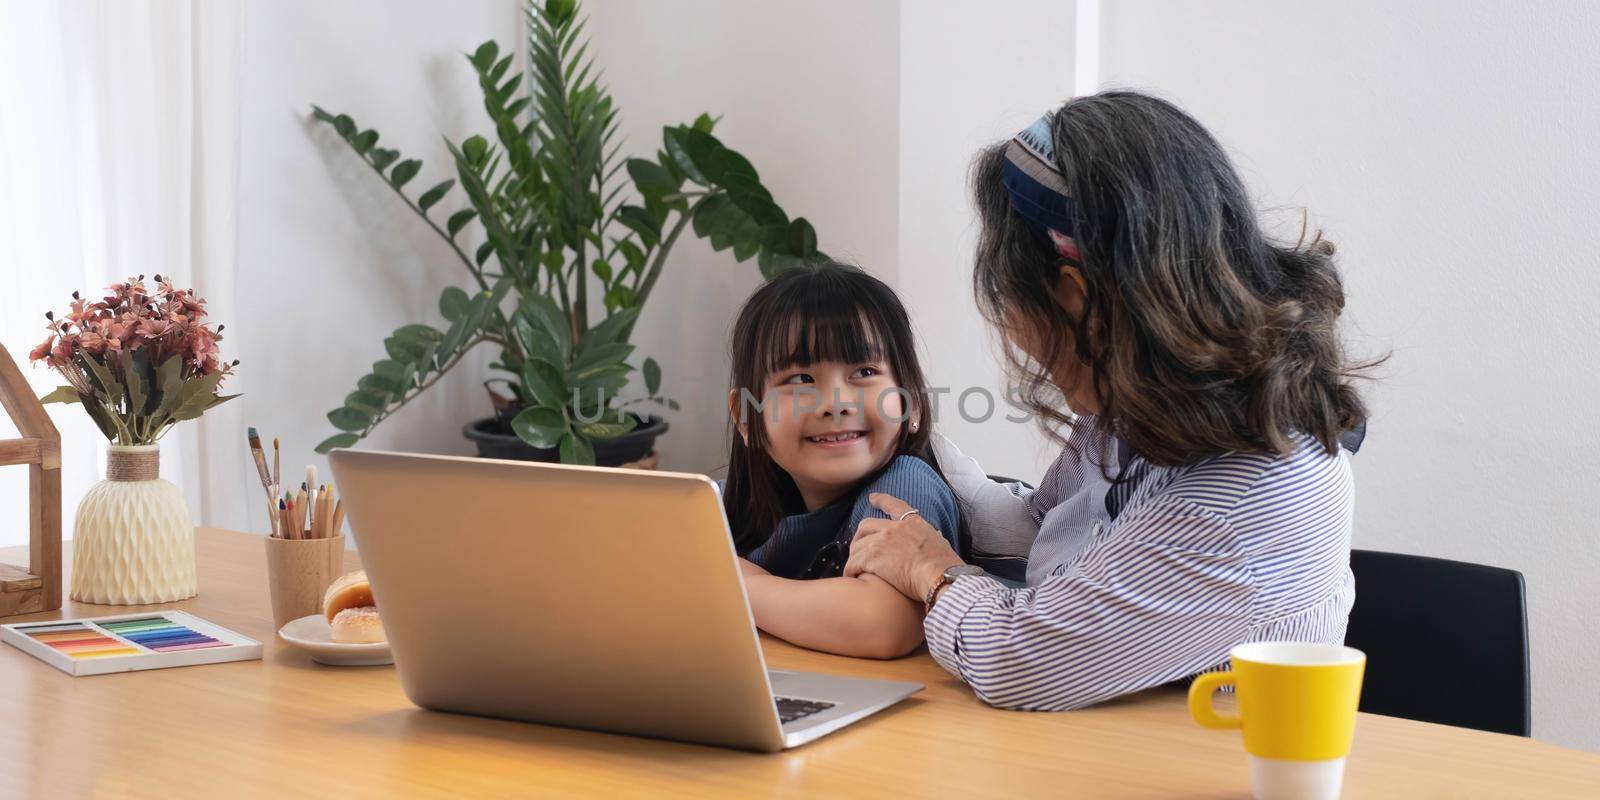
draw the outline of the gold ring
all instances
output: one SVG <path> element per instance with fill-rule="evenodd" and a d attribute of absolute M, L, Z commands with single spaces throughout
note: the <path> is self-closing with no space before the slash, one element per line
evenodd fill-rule
<path fill-rule="evenodd" d="M 908 517 L 912 515 L 918 515 L 921 513 L 915 509 L 911 509 L 901 515 L 897 519 L 897 521 L 902 521 Z"/>

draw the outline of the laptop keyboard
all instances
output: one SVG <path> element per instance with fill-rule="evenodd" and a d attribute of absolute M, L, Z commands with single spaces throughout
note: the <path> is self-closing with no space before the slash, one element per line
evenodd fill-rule
<path fill-rule="evenodd" d="M 781 724 L 786 724 L 812 715 L 834 707 L 836 703 L 774 696 Z"/>

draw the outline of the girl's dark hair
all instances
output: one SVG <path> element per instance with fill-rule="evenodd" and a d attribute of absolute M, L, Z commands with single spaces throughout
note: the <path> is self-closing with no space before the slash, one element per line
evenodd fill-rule
<path fill-rule="evenodd" d="M 1288 453 L 1293 432 L 1304 432 L 1333 454 L 1341 433 L 1364 423 L 1368 411 L 1350 382 L 1371 365 L 1348 362 L 1335 329 L 1345 299 L 1331 244 L 1318 235 L 1289 247 L 1274 243 L 1261 230 L 1243 184 L 1219 143 L 1195 120 L 1169 102 L 1136 92 L 1109 91 L 1068 101 L 1052 117 L 1054 154 L 1073 201 L 1074 229 L 1086 290 L 1084 313 L 1073 321 L 1051 295 L 1064 262 L 1013 210 L 1001 178 L 1004 143 L 983 150 L 975 162 L 972 184 L 981 223 L 974 278 L 979 304 L 991 324 L 1036 330 L 1037 359 L 1006 347 L 1024 401 L 1059 442 L 1059 427 L 1070 422 L 1062 390 L 1051 383 L 1048 368 L 1077 359 L 1087 365 L 1101 424 L 1154 464 L 1175 465 L 1226 451 Z"/>
<path fill-rule="evenodd" d="M 804 512 L 804 504 L 794 480 L 768 456 L 765 430 L 758 407 L 771 374 L 788 366 L 831 361 L 851 363 L 884 362 L 909 400 L 908 412 L 924 409 L 927 385 L 916 354 L 909 318 L 897 296 L 886 284 L 854 266 L 829 261 L 791 268 L 779 273 L 753 293 L 741 311 L 731 333 L 731 389 L 741 392 L 733 422 L 731 455 L 723 494 L 725 507 L 739 553 L 746 554 L 766 541 L 785 515 Z M 915 433 L 903 424 L 894 456 L 913 455 L 939 469 L 929 446 L 932 428 L 927 414 L 918 414 L 919 425 Z M 747 420 L 748 445 L 737 430 L 740 418 Z M 876 475 L 864 476 L 863 486 Z"/>

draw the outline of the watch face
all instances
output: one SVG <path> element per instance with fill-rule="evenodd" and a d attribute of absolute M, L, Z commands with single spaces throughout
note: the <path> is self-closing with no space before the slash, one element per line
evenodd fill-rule
<path fill-rule="evenodd" d="M 963 576 L 975 576 L 984 574 L 983 568 L 979 566 L 970 564 L 963 564 L 948 568 L 945 574 L 951 578 Z"/>

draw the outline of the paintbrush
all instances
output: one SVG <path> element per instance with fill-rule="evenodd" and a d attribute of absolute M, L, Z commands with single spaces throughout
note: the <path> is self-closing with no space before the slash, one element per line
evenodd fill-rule
<path fill-rule="evenodd" d="M 274 486 L 281 485 L 280 458 L 281 454 L 280 447 L 280 442 L 278 437 L 274 437 L 274 445 L 273 462 L 271 475 Z"/>
<path fill-rule="evenodd" d="M 306 470 L 306 479 L 305 486 L 308 491 L 307 519 L 313 531 L 312 538 L 316 538 L 314 534 L 316 525 L 319 493 L 317 479 L 317 471 L 314 465 L 307 465 Z"/>
<path fill-rule="evenodd" d="M 252 458 L 255 464 L 265 492 L 269 502 L 269 527 L 276 533 L 275 519 L 271 509 L 272 491 L 271 487 L 272 481 L 271 475 L 268 471 L 265 459 L 265 455 L 261 445 L 261 441 L 256 428 L 250 426 L 247 431 L 247 436 Z"/>

